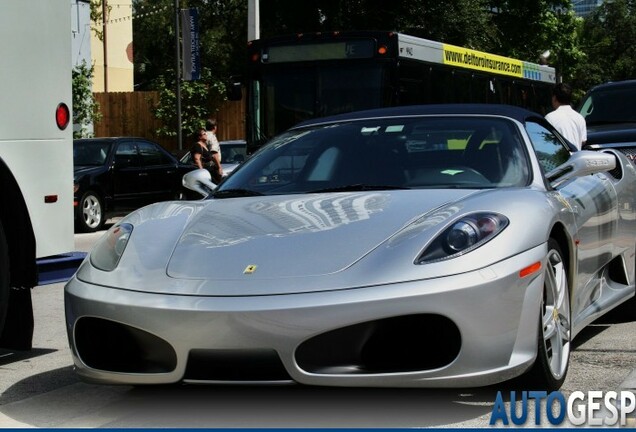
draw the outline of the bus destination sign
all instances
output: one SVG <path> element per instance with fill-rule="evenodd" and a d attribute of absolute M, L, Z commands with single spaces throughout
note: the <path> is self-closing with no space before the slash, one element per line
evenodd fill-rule
<path fill-rule="evenodd" d="M 375 41 L 370 39 L 359 39 L 355 40 L 341 41 L 328 43 L 287 45 L 269 46 L 262 54 L 262 62 L 267 63 L 299 62 L 306 61 L 335 60 L 351 59 L 373 58 L 375 49 Z"/>

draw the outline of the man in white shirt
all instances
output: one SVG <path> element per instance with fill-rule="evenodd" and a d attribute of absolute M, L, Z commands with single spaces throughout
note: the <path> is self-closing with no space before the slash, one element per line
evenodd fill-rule
<path fill-rule="evenodd" d="M 571 107 L 572 95 L 572 90 L 570 86 L 564 83 L 559 83 L 553 88 L 552 97 L 552 105 L 555 110 L 547 114 L 545 118 L 557 129 L 561 135 L 573 144 L 580 150 L 587 140 L 587 129 L 585 120 L 581 114 L 580 114 Z"/>

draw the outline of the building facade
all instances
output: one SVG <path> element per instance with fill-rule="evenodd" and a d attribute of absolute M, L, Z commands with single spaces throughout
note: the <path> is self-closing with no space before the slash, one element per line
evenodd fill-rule
<path fill-rule="evenodd" d="M 100 38 L 95 31 L 91 32 L 91 46 L 92 62 L 94 66 L 93 92 L 124 92 L 133 91 L 134 87 L 133 52 L 133 40 L 132 23 L 133 17 L 132 0 L 117 0 L 117 2 L 106 0 L 102 0 L 105 19 L 101 22 L 92 22 L 92 26 L 104 36 Z"/>
<path fill-rule="evenodd" d="M 580 17 L 584 17 L 593 12 L 598 7 L 603 4 L 604 0 L 573 0 L 572 2 L 574 11 L 576 15 Z"/>
<path fill-rule="evenodd" d="M 73 67 L 78 66 L 85 62 L 89 67 L 91 63 L 90 6 L 89 0 L 73 0 L 71 3 L 71 27 L 72 43 L 72 63 Z"/>

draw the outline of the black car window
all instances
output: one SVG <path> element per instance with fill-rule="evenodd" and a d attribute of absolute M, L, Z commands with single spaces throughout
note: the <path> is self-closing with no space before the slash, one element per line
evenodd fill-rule
<path fill-rule="evenodd" d="M 221 162 L 228 164 L 235 163 L 239 163 L 244 161 L 246 157 L 246 144 L 221 144 L 221 152 L 222 158 Z"/>
<path fill-rule="evenodd" d="M 148 166 L 165 165 L 173 163 L 169 156 L 162 151 L 158 146 L 153 143 L 147 142 L 138 142 L 139 153 L 141 158 L 141 162 L 143 166 Z"/>
<path fill-rule="evenodd" d="M 633 102 L 636 97 L 636 86 L 628 87 L 623 86 L 619 87 L 597 88 L 589 93 L 582 104 L 580 111 L 589 126 L 597 124 L 607 124 L 627 122 L 632 122 L 636 121 L 636 108 Z"/>
<path fill-rule="evenodd" d="M 140 167 L 136 146 L 134 142 L 121 142 L 118 146 L 115 155 L 115 167 L 117 168 Z"/>
<path fill-rule="evenodd" d="M 105 141 L 103 142 L 91 141 L 75 140 L 73 144 L 73 158 L 75 166 L 100 166 L 105 164 L 109 151 L 110 143 Z"/>
<path fill-rule="evenodd" d="M 551 171 L 568 160 L 570 156 L 570 152 L 553 133 L 540 124 L 533 122 L 526 122 L 526 128 L 529 135 L 540 165 L 545 174 Z"/>

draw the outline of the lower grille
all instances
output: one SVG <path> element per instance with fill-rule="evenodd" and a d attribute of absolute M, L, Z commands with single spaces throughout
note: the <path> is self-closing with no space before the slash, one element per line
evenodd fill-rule
<path fill-rule="evenodd" d="M 230 350 L 192 350 L 189 354 L 187 367 L 184 377 L 184 381 L 244 381 L 248 382 L 269 381 L 291 381 L 291 377 L 287 373 L 276 351 L 264 349 L 256 350 L 247 350 L 234 349 Z"/>

